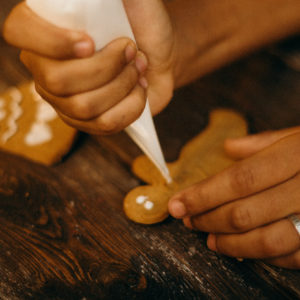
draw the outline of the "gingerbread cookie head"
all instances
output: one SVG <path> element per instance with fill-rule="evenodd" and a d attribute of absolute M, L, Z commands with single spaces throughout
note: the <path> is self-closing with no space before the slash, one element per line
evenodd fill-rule
<path fill-rule="evenodd" d="M 207 128 L 201 133 L 184 146 L 177 161 L 168 165 L 173 182 L 168 185 L 160 174 L 156 168 L 146 156 L 142 156 L 136 159 L 133 164 L 133 171 L 140 179 L 151 185 L 140 186 L 129 192 L 124 201 L 124 211 L 128 218 L 135 222 L 143 224 L 152 224 L 160 222 L 168 217 L 168 202 L 171 196 L 177 192 L 210 176 L 224 169 L 233 163 L 233 160 L 226 156 L 223 146 L 226 139 L 241 137 L 247 135 L 247 126 L 245 120 L 237 113 L 229 110 L 221 109 L 212 112 L 210 118 L 210 122 Z"/>
<path fill-rule="evenodd" d="M 50 165 L 60 160 L 69 150 L 76 136 L 76 130 L 66 125 L 58 116 L 55 110 L 45 101 L 39 96 L 35 90 L 33 81 L 17 87 L 12 87 L 5 92 L 0 97 L 0 148 L 5 150 L 44 164 Z"/>

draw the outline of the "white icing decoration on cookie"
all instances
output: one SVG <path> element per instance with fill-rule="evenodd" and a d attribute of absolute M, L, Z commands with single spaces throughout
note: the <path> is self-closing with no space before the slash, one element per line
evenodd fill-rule
<path fill-rule="evenodd" d="M 36 118 L 35 122 L 32 125 L 27 135 L 25 136 L 24 141 L 28 146 L 34 146 L 42 144 L 48 142 L 53 138 L 53 134 L 51 128 L 47 123 L 57 118 L 57 114 L 55 110 L 44 100 L 40 96 L 36 91 L 33 83 L 30 88 L 32 95 L 37 103 Z"/>
<path fill-rule="evenodd" d="M 4 104 L 5 104 L 4 99 L 0 98 L 0 121 L 4 120 L 5 116 L 6 118 L 6 113 L 4 109 L 3 110 Z"/>
<path fill-rule="evenodd" d="M 8 127 L 7 131 L 3 134 L 2 138 L 2 142 L 5 143 L 12 137 L 17 133 L 18 128 L 17 121 L 21 116 L 23 112 L 22 107 L 21 109 L 20 104 L 23 98 L 22 94 L 16 87 L 10 89 L 9 94 L 11 99 L 11 103 L 10 107 L 11 113 L 8 119 L 7 123 Z"/>
<path fill-rule="evenodd" d="M 148 196 L 146 196 L 140 195 L 142 196 L 138 196 L 136 200 L 136 203 L 141 205 L 142 204 L 147 200 L 149 199 Z"/>
<path fill-rule="evenodd" d="M 33 146 L 45 143 L 51 140 L 53 136 L 52 137 L 52 132 L 50 126 L 45 123 L 34 123 L 31 128 L 30 132 L 25 136 L 25 143 L 30 146 Z"/>
<path fill-rule="evenodd" d="M 147 210 L 152 210 L 154 206 L 154 203 L 151 201 L 150 201 L 148 196 L 141 195 L 136 198 L 136 203 L 140 205 L 144 204 L 144 208 Z"/>
<path fill-rule="evenodd" d="M 154 203 L 151 201 L 146 201 L 145 205 L 144 203 L 144 208 L 147 210 L 152 210 L 154 206 Z"/>
<path fill-rule="evenodd" d="M 39 122 L 49 122 L 57 118 L 57 114 L 53 107 L 43 100 L 41 98 L 41 100 L 38 104 L 36 117 L 36 121 Z"/>

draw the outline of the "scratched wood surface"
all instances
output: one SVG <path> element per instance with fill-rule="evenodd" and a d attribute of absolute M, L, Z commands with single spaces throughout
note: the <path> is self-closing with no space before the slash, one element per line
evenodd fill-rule
<path fill-rule="evenodd" d="M 281 269 L 267 265 L 260 261 L 239 261 L 209 251 L 205 246 L 206 234 L 193 232 L 184 228 L 180 222 L 170 218 L 162 224 L 148 227 L 134 224 L 126 219 L 122 210 L 122 201 L 127 191 L 141 183 L 130 173 L 130 163 L 140 152 L 124 133 L 107 138 L 100 138 L 82 135 L 70 153 L 60 164 L 48 168 L 0 151 L 0 299 L 199 299 L 300 299 L 300 272 Z M 274 46 L 204 78 L 176 92 L 171 105 L 155 119 L 162 146 L 168 161 L 175 160 L 181 147 L 206 125 L 209 112 L 216 107 L 230 107 L 240 112 L 248 119 L 251 132 L 299 125 L 300 101 L 300 77 L 296 57 L 300 50 L 299 39 L 295 38 L 280 45 Z M 30 78 L 18 61 L 18 51 L 8 46 L 0 38 L 0 91 Z M 0 0 L 0 26 L 10 6 L 16 1 Z"/>

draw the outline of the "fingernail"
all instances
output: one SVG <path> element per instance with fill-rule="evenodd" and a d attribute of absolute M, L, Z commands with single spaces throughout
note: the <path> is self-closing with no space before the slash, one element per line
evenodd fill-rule
<path fill-rule="evenodd" d="M 136 58 L 135 62 L 137 70 L 142 74 L 143 73 L 146 71 L 148 64 L 148 62 L 145 56 L 141 53 L 139 53 Z"/>
<path fill-rule="evenodd" d="M 216 235 L 212 234 L 209 234 L 207 240 L 207 247 L 212 251 L 217 252 L 216 241 Z"/>
<path fill-rule="evenodd" d="M 129 43 L 125 49 L 125 55 L 127 63 L 131 62 L 134 58 L 136 55 L 136 49 L 130 42 L 130 45 Z"/>
<path fill-rule="evenodd" d="M 145 77 L 141 77 L 139 80 L 140 85 L 145 89 L 149 88 L 148 87 L 148 82 L 146 78 Z"/>
<path fill-rule="evenodd" d="M 91 55 L 93 52 L 93 46 L 90 41 L 86 41 L 81 41 L 75 44 L 74 47 L 74 52 L 77 57 L 85 57 Z"/>
<path fill-rule="evenodd" d="M 176 199 L 170 200 L 169 208 L 170 212 L 170 213 L 173 217 L 178 218 L 182 218 L 186 216 L 187 212 L 185 205 L 180 200 L 175 198 Z"/>

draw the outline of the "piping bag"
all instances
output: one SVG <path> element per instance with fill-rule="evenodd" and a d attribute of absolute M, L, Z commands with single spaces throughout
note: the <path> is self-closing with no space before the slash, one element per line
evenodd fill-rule
<path fill-rule="evenodd" d="M 67 29 L 80 30 L 87 32 L 94 39 L 96 51 L 100 50 L 106 45 L 113 40 L 120 37 L 127 37 L 135 40 L 127 15 L 124 8 L 122 0 L 26 0 L 27 5 L 38 15 L 54 25 Z M 167 183 L 172 182 L 161 148 L 154 125 L 148 101 L 147 99 L 145 108 L 140 118 L 125 129 L 128 134 L 141 149 L 149 158 L 161 172 Z"/>

